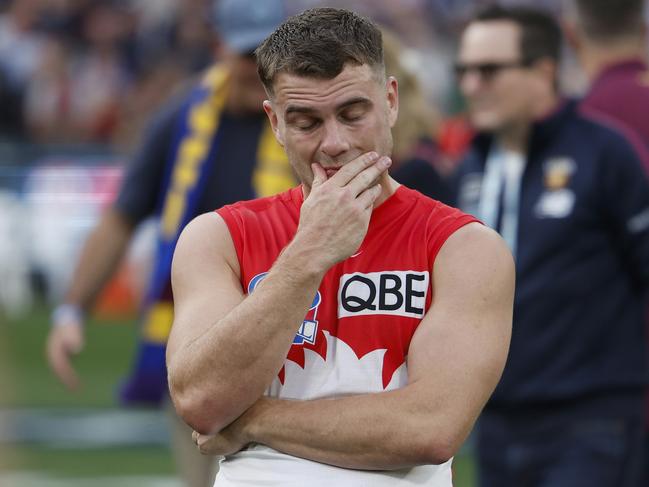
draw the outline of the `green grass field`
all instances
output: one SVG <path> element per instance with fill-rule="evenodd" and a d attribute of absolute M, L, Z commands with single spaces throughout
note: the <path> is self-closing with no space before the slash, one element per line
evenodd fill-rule
<path fill-rule="evenodd" d="M 130 322 L 92 320 L 88 327 L 86 350 L 74 361 L 83 383 L 79 391 L 71 393 L 64 389 L 49 371 L 43 352 L 48 326 L 49 310 L 41 305 L 24 318 L 16 321 L 3 320 L 0 330 L 3 356 L 9 358 L 9 362 L 0 376 L 0 390 L 6 391 L 0 399 L 0 408 L 13 410 L 25 408 L 32 410 L 101 409 L 115 407 L 115 389 L 128 370 L 135 343 L 136 329 Z M 174 465 L 168 448 L 160 446 L 92 448 L 75 449 L 67 445 L 63 449 L 52 445 L 22 443 L 5 448 L 0 454 L 4 460 L 0 466 L 5 472 L 31 472 L 53 480 L 87 479 L 88 485 L 100 484 L 100 480 L 128 476 L 173 476 Z"/>
<path fill-rule="evenodd" d="M 55 378 L 48 369 L 44 353 L 44 347 L 49 325 L 49 311 L 44 307 L 38 307 L 32 314 L 18 321 L 8 323 L 6 330 L 13 391 L 2 403 L 2 407 L 114 407 L 114 389 L 120 380 L 128 370 L 134 348 L 136 328 L 130 322 L 118 321 L 91 321 L 87 329 L 86 348 L 75 361 L 75 366 L 80 373 L 83 388 L 73 393 L 68 392 Z"/>
<path fill-rule="evenodd" d="M 115 389 L 128 370 L 135 343 L 136 329 L 132 322 L 92 320 L 88 327 L 86 350 L 74 361 L 83 383 L 82 390 L 72 394 L 62 387 L 48 370 L 43 352 L 48 326 L 49 309 L 41 305 L 23 319 L 12 321 L 0 317 L 0 357 L 7 358 L 9 362 L 0 364 L 0 409 L 57 410 L 87 408 L 99 410 L 115 407 Z M 165 446 L 124 446 L 105 448 L 72 448 L 61 445 L 24 443 L 4 446 L 0 442 L 0 485 L 9 478 L 11 487 L 54 486 L 121 486 L 178 485 L 173 479 L 174 467 L 170 452 Z M 454 487 L 474 487 L 474 465 L 469 453 L 456 456 L 454 472 Z"/>

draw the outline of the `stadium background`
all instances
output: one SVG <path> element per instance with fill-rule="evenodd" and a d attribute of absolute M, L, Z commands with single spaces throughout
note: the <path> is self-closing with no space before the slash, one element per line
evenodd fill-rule
<path fill-rule="evenodd" d="M 129 153 L 133 150 L 151 113 L 174 91 L 210 61 L 209 0 L 0 0 L 0 485 L 13 487 L 96 486 L 177 486 L 164 417 L 157 410 L 125 410 L 116 408 L 114 390 L 129 368 L 136 332 L 134 319 L 152 244 L 152 223 L 144 226 L 116 278 L 103 294 L 88 327 L 87 348 L 76 363 L 85 386 L 77 393 L 69 395 L 48 371 L 43 354 L 51 307 L 60 297 L 70 276 L 81 243 L 104 206 L 112 201 Z M 443 116 L 454 121 L 463 108 L 455 90 L 451 68 L 457 35 L 468 15 L 482 2 L 475 0 L 287 0 L 289 13 L 320 5 L 350 7 L 395 30 L 407 48 L 402 60 L 416 72 L 430 102 Z M 455 461 L 455 486 L 463 487 L 475 485 L 470 441 Z M 565 93 L 579 94 L 585 82 L 568 50 L 561 80 Z M 542 5 L 560 15 L 561 1 L 510 1 L 506 3 Z M 449 144 L 464 137 L 450 129 Z"/>

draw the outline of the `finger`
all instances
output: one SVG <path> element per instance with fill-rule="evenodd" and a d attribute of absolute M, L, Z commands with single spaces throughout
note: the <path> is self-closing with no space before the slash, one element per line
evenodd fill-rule
<path fill-rule="evenodd" d="M 198 433 L 196 435 L 196 443 L 199 447 L 203 447 L 213 440 L 214 436 L 215 435 L 205 435 Z"/>
<path fill-rule="evenodd" d="M 210 441 L 207 440 L 202 438 L 198 438 L 197 446 L 199 451 L 202 455 L 209 455 L 211 454 L 210 449 Z"/>
<path fill-rule="evenodd" d="M 337 185 L 342 186 L 340 187 L 347 185 L 355 176 L 368 167 L 375 163 L 379 159 L 379 155 L 375 152 L 372 151 L 364 154 L 351 161 L 346 164 L 331 177 L 330 180 L 335 181 Z"/>
<path fill-rule="evenodd" d="M 383 173 L 391 166 L 391 159 L 385 155 L 379 159 L 376 163 L 360 172 L 349 182 L 347 186 L 355 196 L 358 196 L 359 194 L 375 184 L 382 173 Z"/>
<path fill-rule="evenodd" d="M 377 184 L 362 192 L 357 198 L 358 202 L 366 209 L 372 207 L 380 195 L 381 193 L 381 184 Z"/>
<path fill-rule="evenodd" d="M 200 434 L 196 431 L 192 431 L 192 440 L 196 446 L 197 444 L 198 446 L 198 441 Z"/>
<path fill-rule="evenodd" d="M 64 342 L 58 337 L 54 337 L 48 341 L 47 352 L 48 361 L 51 369 L 59 380 L 62 382 L 65 387 L 71 390 L 76 390 L 79 386 L 79 379 L 71 363 L 68 350 Z"/>
<path fill-rule="evenodd" d="M 217 437 L 210 435 L 204 435 L 198 434 L 196 442 L 200 453 L 204 455 L 209 455 L 213 454 L 215 447 L 217 447 Z"/>
<path fill-rule="evenodd" d="M 323 183 L 327 180 L 327 176 L 325 171 L 320 164 L 315 163 L 311 165 L 311 167 L 314 175 L 312 183 L 312 187 L 315 187 Z"/>

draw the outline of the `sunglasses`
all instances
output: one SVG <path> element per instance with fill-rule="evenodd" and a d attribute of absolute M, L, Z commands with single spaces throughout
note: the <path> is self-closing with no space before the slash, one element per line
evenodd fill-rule
<path fill-rule="evenodd" d="M 458 79 L 462 79 L 468 72 L 475 72 L 483 81 L 489 81 L 497 76 L 501 71 L 509 69 L 524 67 L 529 65 L 529 63 L 522 61 L 512 61 L 510 62 L 496 62 L 474 63 L 469 63 L 465 64 L 459 63 L 454 66 L 455 75 Z"/>

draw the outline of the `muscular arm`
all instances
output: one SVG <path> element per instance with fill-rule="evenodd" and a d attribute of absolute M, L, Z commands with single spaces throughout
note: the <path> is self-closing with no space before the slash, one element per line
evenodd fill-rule
<path fill-rule="evenodd" d="M 215 213 L 201 216 L 188 226 L 181 237 L 175 254 L 172 275 L 175 304 L 175 318 L 167 350 L 170 391 L 177 410 L 183 418 L 198 431 L 214 432 L 233 420 L 260 396 L 281 367 L 295 335 L 322 278 L 321 271 L 312 270 L 307 256 L 301 253 L 297 244 L 291 245 L 284 251 L 258 289 L 245 300 L 238 276 L 238 265 L 234 248 L 224 221 Z"/>
<path fill-rule="evenodd" d="M 321 167 L 317 173 L 311 192 L 302 206 L 298 230 L 292 242 L 285 248 L 259 287 L 246 300 L 240 284 L 237 258 L 230 235 L 223 220 L 215 214 L 203 215 L 190 224 L 181 235 L 174 257 L 172 274 L 175 308 L 175 318 L 167 349 L 167 362 L 171 395 L 177 410 L 186 422 L 201 433 L 213 433 L 220 430 L 238 417 L 262 395 L 282 366 L 295 335 L 312 301 L 322 278 L 331 265 L 353 253 L 359 246 L 367 230 L 373 202 L 378 197 L 380 188 L 371 184 L 387 167 L 374 156 L 366 155 L 347 165 L 328 181 Z M 340 216 L 334 222 L 331 217 L 332 213 Z"/>
<path fill-rule="evenodd" d="M 438 255 L 433 272 L 434 303 L 413 336 L 408 355 L 408 385 L 401 389 L 384 393 L 308 401 L 291 401 L 262 398 L 216 439 L 217 447 L 222 448 L 224 439 L 235 437 L 235 451 L 237 443 L 258 442 L 292 455 L 347 468 L 362 469 L 393 469 L 422 464 L 440 464 L 453 456 L 465 440 L 482 408 L 498 382 L 506 360 L 511 330 L 514 282 L 514 269 L 511 256 L 498 236 L 490 230 L 477 224 L 471 224 L 457 231 L 445 244 Z M 210 451 L 209 441 L 204 446 L 205 451 Z"/>

